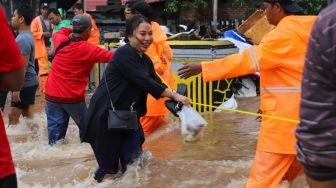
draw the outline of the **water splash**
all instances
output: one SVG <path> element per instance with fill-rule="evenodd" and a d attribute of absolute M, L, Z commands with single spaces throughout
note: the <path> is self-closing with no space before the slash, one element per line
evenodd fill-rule
<path fill-rule="evenodd" d="M 88 144 L 80 143 L 78 129 L 74 122 L 70 121 L 66 139 L 52 147 L 48 145 L 47 130 L 47 122 L 45 113 L 36 113 L 34 121 L 38 126 L 35 130 L 28 126 L 29 122 L 21 117 L 19 126 L 6 128 L 7 134 L 9 138 L 18 179 L 19 187 L 26 188 L 77 188 L 112 187 L 121 188 L 136 187 L 145 188 L 150 187 L 169 188 L 173 187 L 180 188 L 191 187 L 195 188 L 202 187 L 215 188 L 219 187 L 236 188 L 244 187 L 248 177 L 255 149 L 258 132 L 258 124 L 253 121 L 254 117 L 241 116 L 234 114 L 222 112 L 214 114 L 208 113 L 203 115 L 209 123 L 202 141 L 191 145 L 183 145 L 179 126 L 173 123 L 163 126 L 146 140 L 145 147 L 146 151 L 134 165 L 130 165 L 125 173 L 121 178 L 114 180 L 108 180 L 99 184 L 92 178 L 97 166 L 92 150 Z M 280 188 L 295 188 L 308 187 L 303 175 L 290 184 L 284 182 L 280 183 Z M 258 100 L 253 101 L 249 100 L 238 103 L 242 107 L 251 110 L 257 105 Z M 161 157 L 160 153 L 165 152 L 169 157 Z"/>

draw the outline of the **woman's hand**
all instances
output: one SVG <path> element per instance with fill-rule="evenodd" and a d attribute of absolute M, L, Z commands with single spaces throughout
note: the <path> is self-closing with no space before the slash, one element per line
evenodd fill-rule
<path fill-rule="evenodd" d="M 181 95 L 177 93 L 176 92 L 173 99 L 176 101 L 183 103 L 185 105 L 187 105 L 191 103 L 193 101 L 191 99 L 185 96 Z"/>
<path fill-rule="evenodd" d="M 168 88 L 166 88 L 164 92 L 160 95 L 163 97 L 168 97 L 173 100 L 179 102 L 184 103 L 182 104 L 187 105 L 191 103 L 192 101 L 191 99 L 183 95 L 181 95 Z"/>

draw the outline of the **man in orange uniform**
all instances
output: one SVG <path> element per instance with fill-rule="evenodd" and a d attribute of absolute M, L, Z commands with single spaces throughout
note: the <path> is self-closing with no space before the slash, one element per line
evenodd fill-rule
<path fill-rule="evenodd" d="M 80 14 L 84 14 L 90 17 L 92 28 L 91 26 L 90 38 L 86 41 L 94 45 L 100 45 L 100 31 L 91 15 L 87 13 L 84 13 L 84 9 L 83 4 L 79 3 L 77 3 L 73 6 L 74 10 L 74 14 L 76 15 Z"/>
<path fill-rule="evenodd" d="M 173 52 L 168 43 L 167 42 L 167 36 L 158 23 L 153 21 L 152 13 L 152 9 L 150 5 L 144 2 L 138 2 L 130 1 L 126 6 L 125 12 L 125 16 L 127 20 L 131 19 L 135 14 L 140 14 L 143 16 L 148 18 L 151 22 L 153 33 L 153 42 L 146 52 L 154 64 L 154 67 L 157 74 L 161 76 L 165 83 L 169 85 L 173 89 L 175 86 L 170 62 L 173 57 Z M 149 94 L 147 100 L 147 111 L 146 115 L 140 118 L 140 122 L 143 128 L 145 135 L 148 135 L 154 131 L 161 123 L 165 122 L 165 117 L 169 112 L 164 103 L 166 99 L 164 98 L 157 100 Z"/>
<path fill-rule="evenodd" d="M 36 17 L 32 22 L 31 25 L 31 31 L 33 35 L 34 39 L 35 47 L 35 59 L 37 59 L 39 68 L 39 72 L 38 76 L 39 80 L 39 84 L 40 92 L 44 93 L 45 91 L 45 85 L 48 75 L 48 54 L 50 43 L 51 32 L 51 27 L 50 23 L 48 19 L 48 12 L 49 8 L 47 3 L 42 3 L 41 6 L 41 10 L 40 8 L 41 15 Z"/>
<path fill-rule="evenodd" d="M 269 23 L 276 26 L 274 30 L 264 36 L 263 40 L 258 46 L 254 46 L 244 51 L 240 54 L 235 54 L 228 57 L 210 62 L 194 63 L 186 63 L 178 72 L 183 79 L 202 72 L 204 81 L 209 81 L 220 80 L 250 74 L 254 72 L 260 71 L 260 85 L 261 107 L 262 113 L 266 115 L 283 117 L 295 120 L 299 120 L 299 106 L 301 90 L 301 80 L 306 51 L 312 27 L 316 19 L 316 16 L 293 16 L 293 14 L 303 11 L 296 3 L 290 0 L 264 0 L 263 4 Z M 263 117 L 262 120 L 256 153 L 251 172 L 246 187 L 251 188 L 271 188 L 275 187 L 283 180 L 292 180 L 303 170 L 296 159 L 295 140 L 294 132 L 298 124 L 285 121 L 277 120 Z"/>

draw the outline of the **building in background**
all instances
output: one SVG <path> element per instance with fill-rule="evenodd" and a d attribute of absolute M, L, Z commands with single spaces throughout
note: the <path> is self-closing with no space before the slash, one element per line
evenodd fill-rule
<path fill-rule="evenodd" d="M 197 9 L 183 9 L 173 14 L 169 14 L 165 11 L 167 6 L 168 0 L 144 0 L 149 3 L 150 3 L 153 8 L 156 21 L 163 25 L 167 25 L 173 33 L 181 31 L 176 26 L 180 24 L 189 25 L 190 27 L 207 26 L 213 25 L 214 6 L 216 1 L 218 7 L 217 24 L 219 29 L 232 28 L 238 25 L 250 15 L 254 12 L 261 0 L 251 0 L 252 4 L 250 6 L 232 7 L 233 0 L 204 0 L 207 4 L 207 8 Z M 122 36 L 125 29 L 125 21 L 123 13 L 124 4 L 129 0 L 0 0 L 0 1 L 6 12 L 7 17 L 10 18 L 13 13 L 15 6 L 21 3 L 26 3 L 33 7 L 37 14 L 41 3 L 45 2 L 49 3 L 50 8 L 62 8 L 65 10 L 67 18 L 71 19 L 73 16 L 72 6 L 77 2 L 83 3 L 86 11 L 92 15 L 101 31 L 101 35 L 102 43 L 107 42 L 112 42 L 121 36 Z"/>

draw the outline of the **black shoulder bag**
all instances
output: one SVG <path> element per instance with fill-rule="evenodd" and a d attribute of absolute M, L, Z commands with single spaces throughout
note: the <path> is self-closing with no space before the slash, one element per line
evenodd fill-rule
<path fill-rule="evenodd" d="M 130 108 L 130 111 L 120 110 L 116 110 L 113 105 L 108 86 L 106 78 L 106 73 L 104 76 L 106 86 L 108 93 L 109 98 L 111 107 L 112 108 L 108 110 L 108 130 L 111 131 L 129 131 L 136 130 L 137 128 L 138 122 L 137 115 L 136 111 L 133 110 L 133 106 L 134 104 L 133 102 Z"/>

